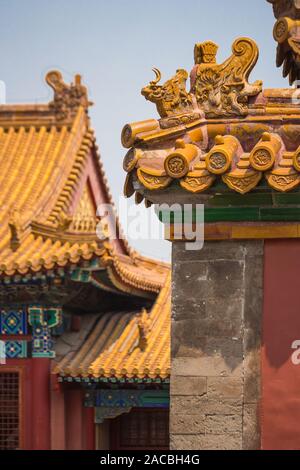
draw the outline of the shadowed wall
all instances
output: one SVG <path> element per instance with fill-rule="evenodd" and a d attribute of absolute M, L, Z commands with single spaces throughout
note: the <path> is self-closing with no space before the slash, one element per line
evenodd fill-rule
<path fill-rule="evenodd" d="M 171 390 L 171 449 L 260 449 L 259 403 L 260 397 L 260 364 L 263 264 L 263 241 L 220 241 L 206 242 L 202 251 L 186 251 L 184 242 L 173 242 L 172 323 L 172 367 Z"/>

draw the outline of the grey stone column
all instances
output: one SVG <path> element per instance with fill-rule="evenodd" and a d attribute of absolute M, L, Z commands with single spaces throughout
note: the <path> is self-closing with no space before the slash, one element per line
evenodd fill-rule
<path fill-rule="evenodd" d="M 260 359 L 263 275 L 263 241 L 218 241 L 206 243 L 201 251 L 186 251 L 184 242 L 173 242 L 172 263 L 173 267 L 172 290 L 172 357 L 170 431 L 172 449 L 260 449 L 259 403 L 260 399 Z"/>

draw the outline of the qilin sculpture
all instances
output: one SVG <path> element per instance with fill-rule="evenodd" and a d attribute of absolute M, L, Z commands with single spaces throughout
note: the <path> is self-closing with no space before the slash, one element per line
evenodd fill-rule
<path fill-rule="evenodd" d="M 176 75 L 162 85 L 157 84 L 161 78 L 161 73 L 156 67 L 153 70 L 156 76 L 155 80 L 151 81 L 149 85 L 143 88 L 141 92 L 146 99 L 156 104 L 158 112 L 162 118 L 168 117 L 175 114 L 192 110 L 192 97 L 186 90 L 186 81 L 188 77 L 188 73 L 183 69 L 179 69 L 176 71 Z"/>
<path fill-rule="evenodd" d="M 216 64 L 217 45 L 210 41 L 195 45 L 194 51 L 195 65 L 191 73 L 191 92 L 186 91 L 186 81 L 189 73 L 182 69 L 177 70 L 176 75 L 162 85 L 158 85 L 161 75 L 158 69 L 154 69 L 157 77 L 150 84 L 142 89 L 142 95 L 156 104 L 158 112 L 162 118 L 188 113 L 205 113 L 206 117 L 231 116 L 245 116 L 248 112 L 248 98 L 260 93 L 262 89 L 262 81 L 257 81 L 252 84 L 248 84 L 248 77 L 258 59 L 258 47 L 253 40 L 246 38 L 238 38 L 232 45 L 232 56 L 221 64 Z"/>

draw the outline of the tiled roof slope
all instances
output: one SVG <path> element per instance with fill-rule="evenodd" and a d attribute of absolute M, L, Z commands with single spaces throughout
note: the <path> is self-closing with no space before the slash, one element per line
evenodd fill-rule
<path fill-rule="evenodd" d="M 96 215 L 96 209 L 99 203 L 112 203 L 111 197 L 88 114 L 89 103 L 86 89 L 81 83 L 80 77 L 76 75 L 74 83 L 70 85 L 65 84 L 60 73 L 55 71 L 47 73 L 46 80 L 54 91 L 54 100 L 47 104 L 31 105 L 0 105 L 0 278 L 9 281 L 12 277 L 34 275 L 39 272 L 83 264 L 94 258 L 101 259 L 115 285 L 126 291 L 133 289 L 143 291 L 159 292 L 169 268 L 166 264 L 154 262 L 137 254 L 129 248 L 125 239 L 109 240 L 109 230 L 104 243 L 96 235 L 96 227 L 100 220 Z"/>
<path fill-rule="evenodd" d="M 60 349 L 63 353 L 54 367 L 53 372 L 63 376 L 105 378 L 159 378 L 164 379 L 169 377 L 170 373 L 170 274 L 150 312 L 109 313 L 98 317 L 94 315 L 94 322 L 91 315 L 89 321 L 89 330 L 87 336 L 79 338 L 79 341 L 71 345 L 72 341 L 63 335 L 58 341 L 56 348 L 59 353 Z"/>
<path fill-rule="evenodd" d="M 169 118 L 170 125 L 165 127 L 163 120 L 142 121 L 128 125 L 123 130 L 123 144 L 130 149 L 125 156 L 123 166 L 127 174 L 124 189 L 125 195 L 128 197 L 144 188 L 152 190 L 163 190 L 175 183 L 188 192 L 197 193 L 214 190 L 218 183 L 224 184 L 231 190 L 244 194 L 254 189 L 261 183 L 272 189 L 282 192 L 289 192 L 300 185 L 300 149 L 298 139 L 300 124 L 300 117 L 298 99 L 299 93 L 293 89 L 265 89 L 249 102 L 248 115 L 242 118 L 230 117 L 208 118 L 191 114 L 191 121 L 185 121 L 180 117 Z M 127 144 L 125 130 L 132 132 Z M 138 195 L 136 200 L 140 201 L 142 197 Z"/>

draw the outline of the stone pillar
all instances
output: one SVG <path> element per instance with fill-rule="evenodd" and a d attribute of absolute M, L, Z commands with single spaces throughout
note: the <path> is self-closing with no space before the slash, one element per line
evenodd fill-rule
<path fill-rule="evenodd" d="M 245 241 L 206 241 L 201 251 L 186 251 L 184 242 L 173 242 L 172 265 L 173 272 L 172 285 L 172 342 L 170 431 L 171 449 L 195 450 L 200 449 L 260 449 L 259 403 L 260 399 L 260 360 L 263 274 L 263 240 Z"/>

